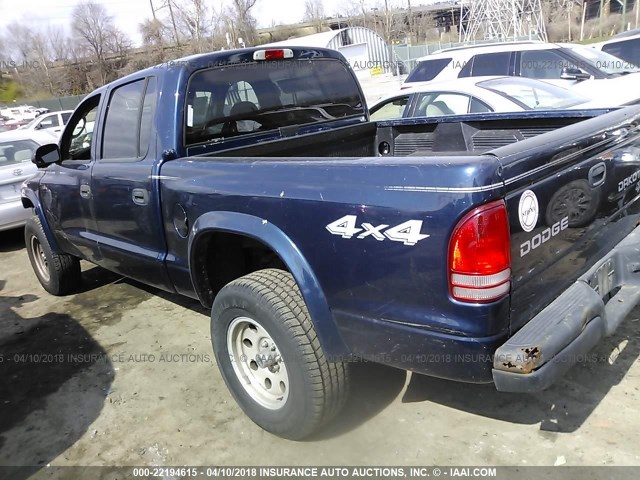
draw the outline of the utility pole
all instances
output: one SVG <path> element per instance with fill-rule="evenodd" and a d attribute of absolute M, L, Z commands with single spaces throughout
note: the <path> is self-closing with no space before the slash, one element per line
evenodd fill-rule
<path fill-rule="evenodd" d="M 580 34 L 580 40 L 581 42 L 584 38 L 584 31 L 586 16 L 587 0 L 583 0 L 582 7 L 581 27 Z"/>
<path fill-rule="evenodd" d="M 413 23 L 413 19 L 411 5 L 411 0 L 408 0 L 408 17 L 409 43 L 413 45 L 413 39 L 412 41 L 413 35 L 413 26 L 412 28 Z"/>
<path fill-rule="evenodd" d="M 153 0 L 149 0 L 151 9 L 154 22 L 157 20 L 155 9 L 153 4 Z"/>
<path fill-rule="evenodd" d="M 169 9 L 170 15 L 171 20 L 174 31 L 177 46 L 180 47 L 180 43 L 177 28 L 174 14 L 172 4 L 172 0 L 168 0 L 167 3 Z"/>
<path fill-rule="evenodd" d="M 626 31 L 627 29 L 626 21 L 627 5 L 627 0 L 622 0 L 622 32 Z"/>
<path fill-rule="evenodd" d="M 603 33 L 603 24 L 604 4 L 604 0 L 600 0 L 599 17 L 599 37 L 602 37 Z"/>
<path fill-rule="evenodd" d="M 572 40 L 571 24 L 572 16 L 573 4 L 573 0 L 569 0 L 567 8 L 567 16 L 568 36 L 568 41 L 571 42 Z"/>

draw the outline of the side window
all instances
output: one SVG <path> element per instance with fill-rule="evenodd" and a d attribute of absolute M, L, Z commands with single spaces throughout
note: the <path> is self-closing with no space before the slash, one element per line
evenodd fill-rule
<path fill-rule="evenodd" d="M 482 101 L 472 96 L 471 100 L 469 113 L 489 113 L 494 111 L 492 108 Z"/>
<path fill-rule="evenodd" d="M 93 138 L 93 133 L 98 107 L 100 100 L 100 94 L 86 100 L 79 106 L 70 119 L 61 139 L 61 158 L 64 160 L 91 160 L 91 149 Z"/>
<path fill-rule="evenodd" d="M 370 118 L 372 120 L 386 120 L 402 118 L 410 96 L 407 95 L 402 97 L 391 99 L 379 106 L 371 113 Z"/>
<path fill-rule="evenodd" d="M 150 77 L 147 83 L 142 108 L 140 119 L 140 126 L 139 147 L 138 156 L 143 157 L 146 155 L 149 149 L 153 127 L 153 121 L 157 97 L 156 92 L 157 81 L 156 77 Z"/>
<path fill-rule="evenodd" d="M 441 59 L 425 60 L 418 63 L 411 73 L 410 73 L 405 81 L 406 83 L 412 82 L 431 81 L 451 62 L 452 58 L 443 58 Z"/>
<path fill-rule="evenodd" d="M 468 95 L 453 93 L 427 93 L 419 96 L 416 110 L 413 116 L 416 117 L 425 116 L 430 117 L 435 116 L 458 115 L 468 114 L 470 98 Z"/>
<path fill-rule="evenodd" d="M 42 119 L 42 120 L 39 124 L 39 129 L 44 129 L 51 128 L 59 126 L 59 122 L 57 113 L 53 115 L 50 115 Z"/>
<path fill-rule="evenodd" d="M 520 67 L 520 76 L 529 78 L 540 79 L 560 79 L 563 67 L 576 67 L 558 53 L 551 50 L 533 50 L 531 51 L 525 51 L 521 52 Z"/>
<path fill-rule="evenodd" d="M 66 125 L 68 122 L 72 114 L 72 112 L 66 112 L 61 114 L 63 124 Z"/>
<path fill-rule="evenodd" d="M 112 91 L 107 112 L 104 128 L 101 159 L 126 159 L 137 158 L 139 154 L 138 129 L 140 115 L 139 115 L 145 80 L 143 79 L 119 87 Z"/>
<path fill-rule="evenodd" d="M 640 38 L 637 38 L 604 45 L 602 49 L 603 52 L 608 53 L 624 60 L 632 64 L 640 67 Z"/>
<path fill-rule="evenodd" d="M 459 75 L 459 78 L 471 76 L 506 76 L 510 75 L 510 66 L 511 52 L 498 52 L 496 53 L 480 54 L 475 56 L 464 66 Z"/>

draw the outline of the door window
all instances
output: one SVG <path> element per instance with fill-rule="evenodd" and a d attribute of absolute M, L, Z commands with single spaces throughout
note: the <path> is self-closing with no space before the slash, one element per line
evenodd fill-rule
<path fill-rule="evenodd" d="M 112 93 L 105 121 L 102 145 L 102 159 L 121 159 L 125 160 L 140 159 L 146 156 L 150 143 L 156 99 L 156 85 L 157 81 L 154 76 L 147 79 L 142 79 L 116 88 Z"/>
<path fill-rule="evenodd" d="M 100 100 L 100 95 L 95 95 L 82 103 L 77 109 L 72 116 L 61 140 L 61 158 L 64 160 L 91 160 L 91 148 L 93 140 L 93 133 L 98 107 Z"/>
<path fill-rule="evenodd" d="M 139 152 L 138 131 L 140 107 L 144 88 L 145 80 L 143 79 L 118 87 L 112 92 L 105 122 L 102 149 L 102 159 L 126 159 L 137 158 Z"/>
<path fill-rule="evenodd" d="M 144 97 L 140 123 L 139 150 L 138 156 L 143 157 L 147 154 L 150 144 L 151 136 L 153 128 L 153 120 L 155 112 L 156 98 L 156 88 L 157 82 L 156 77 L 150 77 L 147 84 Z"/>
<path fill-rule="evenodd" d="M 407 94 L 406 96 L 390 99 L 385 103 L 378 106 L 371 112 L 370 119 L 373 120 L 381 120 L 402 118 L 408 102 L 409 97 Z"/>
<path fill-rule="evenodd" d="M 466 77 L 485 76 L 506 76 L 510 75 L 510 66 L 511 52 L 496 52 L 498 53 L 483 54 L 477 55 L 464 65 L 459 75 L 460 78 Z"/>
<path fill-rule="evenodd" d="M 557 53 L 551 50 L 534 50 L 530 51 L 524 51 L 521 53 L 520 66 L 520 76 L 529 78 L 542 79 L 560 79 L 563 68 L 568 67 L 576 68 L 577 67 Z"/>
<path fill-rule="evenodd" d="M 418 97 L 417 106 L 413 116 L 418 117 L 425 116 L 429 117 L 436 116 L 459 115 L 468 114 L 470 98 L 468 95 L 453 93 L 435 93 L 430 93 L 422 94 Z"/>
<path fill-rule="evenodd" d="M 41 129 L 45 129 L 49 128 L 58 127 L 59 125 L 58 115 L 54 114 L 43 118 L 39 124 L 39 128 Z"/>
<path fill-rule="evenodd" d="M 406 83 L 428 81 L 432 80 L 438 76 L 447 65 L 451 62 L 452 58 L 444 58 L 440 59 L 436 59 L 420 61 L 409 75 L 405 81 Z"/>
<path fill-rule="evenodd" d="M 602 51 L 610 54 L 634 65 L 640 68 L 640 38 L 634 38 L 636 39 L 625 40 L 605 45 L 602 47 Z M 626 68 L 625 62 L 620 62 Z"/>

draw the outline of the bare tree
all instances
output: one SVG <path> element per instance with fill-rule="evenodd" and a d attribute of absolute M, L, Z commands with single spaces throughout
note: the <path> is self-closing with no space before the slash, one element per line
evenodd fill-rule
<path fill-rule="evenodd" d="M 169 33 L 167 28 L 160 19 L 157 17 L 153 19 L 147 19 L 138 25 L 138 29 L 142 37 L 143 45 L 147 47 L 162 47 L 168 40 Z"/>
<path fill-rule="evenodd" d="M 6 27 L 6 42 L 9 49 L 11 58 L 15 58 L 23 62 L 28 61 L 31 47 L 31 32 L 24 22 L 13 22 Z"/>
<path fill-rule="evenodd" d="M 109 15 L 104 6 L 92 0 L 84 0 L 75 7 L 72 14 L 72 28 L 74 33 L 78 38 L 80 45 L 85 47 L 87 53 L 94 57 L 97 64 L 101 84 L 106 84 L 110 72 L 107 59 L 109 54 L 115 54 L 121 58 L 125 50 L 129 49 L 131 44 L 127 37 L 115 25 L 113 17 Z"/>
<path fill-rule="evenodd" d="M 47 27 L 46 34 L 46 38 L 49 43 L 50 49 L 52 56 L 51 60 L 56 61 L 64 61 L 68 60 L 71 46 L 70 43 L 71 41 L 62 28 L 51 25 Z"/>
<path fill-rule="evenodd" d="M 306 0 L 304 5 L 305 9 L 303 19 L 306 22 L 312 23 L 319 34 L 323 29 L 323 22 L 325 15 L 324 8 L 322 0 Z"/>
<path fill-rule="evenodd" d="M 54 87 L 52 81 L 48 64 L 52 57 L 51 46 L 45 34 L 34 29 L 30 36 L 30 49 L 37 60 L 38 67 L 43 69 L 44 75 L 44 79 L 46 83 L 46 87 L 52 96 L 54 93 Z"/>
<path fill-rule="evenodd" d="M 235 41 L 236 40 L 241 37 L 246 46 L 255 45 L 258 39 L 256 28 L 256 19 L 251 15 L 251 10 L 256 4 L 257 0 L 233 0 L 233 3 L 231 15 L 236 31 Z"/>
<path fill-rule="evenodd" d="M 363 27 L 367 28 L 367 15 L 366 0 L 359 0 L 359 4 L 361 9 L 362 17 Z"/>
<path fill-rule="evenodd" d="M 176 10 L 176 20 L 183 35 L 190 39 L 191 44 L 195 53 L 201 53 L 206 50 L 206 39 L 211 35 L 212 21 L 211 11 L 204 0 L 184 0 L 175 4 Z"/>

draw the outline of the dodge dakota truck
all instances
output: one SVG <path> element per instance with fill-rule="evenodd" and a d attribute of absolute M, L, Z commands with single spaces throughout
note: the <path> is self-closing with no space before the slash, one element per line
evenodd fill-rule
<path fill-rule="evenodd" d="M 318 48 L 255 48 L 198 55 L 135 73 L 96 90 L 76 108 L 58 144 L 41 146 L 33 156 L 39 172 L 22 186 L 22 203 L 36 212 L 25 228 L 27 251 L 36 276 L 46 291 L 57 296 L 74 292 L 81 279 L 81 259 L 162 290 L 192 297 L 211 309 L 211 339 L 217 365 L 234 399 L 253 421 L 272 433 L 295 440 L 308 436 L 340 411 L 348 392 L 350 363 L 365 360 L 461 382 L 494 384 L 499 391 L 534 392 L 550 386 L 599 341 L 612 333 L 640 299 L 640 107 L 592 111 L 540 111 L 371 122 L 357 78 L 339 52 Z"/>

